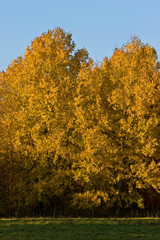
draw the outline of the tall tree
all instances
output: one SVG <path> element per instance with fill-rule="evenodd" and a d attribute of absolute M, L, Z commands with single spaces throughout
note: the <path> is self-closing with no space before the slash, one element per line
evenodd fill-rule
<path fill-rule="evenodd" d="M 142 192 L 150 189 L 159 192 L 159 185 L 160 181 L 159 170 L 159 159 L 157 150 L 159 147 L 159 142 L 157 133 L 159 128 L 159 91 L 160 77 L 157 62 L 157 55 L 155 50 L 148 45 L 143 45 L 140 40 L 135 37 L 133 37 L 130 42 L 125 45 L 120 49 L 116 49 L 109 61 L 109 63 L 105 60 L 102 67 L 104 74 L 104 80 L 103 97 L 105 92 L 104 88 L 110 84 L 112 88 L 109 94 L 105 98 L 109 103 L 111 110 L 109 114 L 112 122 L 112 128 L 114 131 L 114 141 L 117 145 L 118 152 L 115 156 L 117 159 L 117 188 L 118 192 L 117 197 L 117 204 L 122 207 L 132 205 L 132 203 L 136 203 L 140 208 L 144 206 L 144 200 Z"/>
<path fill-rule="evenodd" d="M 25 198 L 26 204 L 34 205 L 37 201 L 42 202 L 49 200 L 54 202 L 57 197 L 63 199 L 64 196 L 71 183 L 70 165 L 72 164 L 72 159 L 69 157 L 70 153 L 68 146 L 69 130 L 72 126 L 74 119 L 73 100 L 75 92 L 76 82 L 75 80 L 78 74 L 81 63 L 87 61 L 88 56 L 85 49 L 75 51 L 75 45 L 71 38 L 71 34 L 65 33 L 61 28 L 57 28 L 52 31 L 45 33 L 33 40 L 30 47 L 27 47 L 24 58 L 18 58 L 7 68 L 6 72 L 3 76 L 3 81 L 5 85 L 6 94 L 3 99 L 3 104 L 9 108 L 3 115 L 4 122 L 10 121 L 9 132 L 13 133 L 11 140 L 14 150 L 17 154 L 23 165 L 23 172 L 28 175 L 19 179 L 17 185 L 14 181 L 16 191 L 22 191 L 23 198 Z M 16 156 L 13 161 L 18 161 Z"/>

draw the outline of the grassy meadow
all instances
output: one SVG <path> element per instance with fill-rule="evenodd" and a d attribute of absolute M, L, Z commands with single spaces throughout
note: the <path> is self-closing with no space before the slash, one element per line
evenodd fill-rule
<path fill-rule="evenodd" d="M 38 218 L 36 219 L 26 218 L 24 219 L 0 219 L 0 239 L 3 240 L 67 240 L 101 240 L 112 239 L 116 240 L 118 239 L 129 240 L 127 239 L 134 240 L 138 239 L 145 240 L 160 240 L 160 219 L 153 218 L 139 219 L 80 219 L 64 219 Z"/>

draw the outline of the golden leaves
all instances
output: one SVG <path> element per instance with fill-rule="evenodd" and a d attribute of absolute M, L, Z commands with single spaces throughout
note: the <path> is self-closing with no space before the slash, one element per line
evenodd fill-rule
<path fill-rule="evenodd" d="M 134 38 L 120 49 L 116 49 L 110 59 L 105 58 L 101 66 L 96 65 L 88 56 L 86 49 L 74 51 L 75 45 L 70 34 L 65 33 L 62 29 L 58 28 L 41 35 L 32 41 L 31 46 L 27 47 L 24 58 L 16 58 L 5 72 L 0 74 L 2 96 L 1 108 L 3 139 L 3 159 L 7 159 L 16 166 L 11 173 L 12 178 L 16 172 L 15 184 L 18 189 L 23 192 L 23 197 L 19 196 L 22 202 L 25 197 L 26 202 L 33 204 L 37 201 L 51 201 L 54 197 L 59 197 L 76 208 L 91 209 L 102 206 L 113 207 L 131 207 L 134 202 L 139 209 L 144 207 L 144 200 L 140 190 L 146 191 L 153 188 L 159 194 L 159 137 L 159 89 L 160 77 L 157 62 L 156 52 L 148 45 L 143 45 L 140 40 Z M 19 174 L 17 165 L 21 167 L 22 174 Z M 26 185 L 29 178 L 30 186 Z"/>

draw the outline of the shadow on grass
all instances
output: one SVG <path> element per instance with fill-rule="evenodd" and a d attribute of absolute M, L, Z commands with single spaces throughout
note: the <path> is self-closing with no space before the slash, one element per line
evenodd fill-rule
<path fill-rule="evenodd" d="M 160 219 L 10 219 L 5 219 L 0 221 L 0 239 L 3 240 L 39 240 L 46 240 L 50 239 L 55 240 L 100 240 L 121 239 L 126 240 L 124 239 L 137 240 L 135 239 L 160 240 Z"/>

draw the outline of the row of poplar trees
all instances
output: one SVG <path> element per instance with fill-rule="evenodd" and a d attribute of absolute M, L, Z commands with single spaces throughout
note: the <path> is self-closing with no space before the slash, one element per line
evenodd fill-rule
<path fill-rule="evenodd" d="M 76 49 L 71 35 L 59 27 L 34 39 L 27 48 L 23 57 L 19 57 L 10 64 L 5 71 L 0 72 L 0 132 L 1 136 L 0 153 L 0 216 L 74 216 L 137 216 L 156 215 L 160 214 L 160 94 L 160 66 L 155 49 L 142 43 L 137 37 L 133 37 L 130 41 L 121 48 L 116 48 L 110 58 L 105 57 L 101 64 L 95 64 L 88 56 L 86 49 Z"/>

